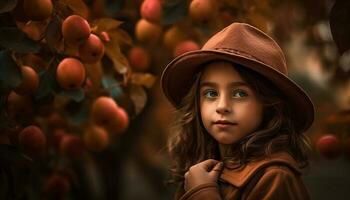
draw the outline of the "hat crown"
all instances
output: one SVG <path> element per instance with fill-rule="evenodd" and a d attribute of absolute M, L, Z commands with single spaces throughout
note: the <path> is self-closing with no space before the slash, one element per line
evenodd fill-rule
<path fill-rule="evenodd" d="M 248 24 L 242 23 L 234 23 L 217 33 L 213 36 L 206 42 L 202 48 L 202 50 L 212 50 L 225 51 L 231 53 L 238 54 L 244 57 L 255 60 L 269 66 L 282 73 L 287 75 L 288 73 L 285 57 L 282 50 L 274 40 L 263 32 L 256 28 Z"/>

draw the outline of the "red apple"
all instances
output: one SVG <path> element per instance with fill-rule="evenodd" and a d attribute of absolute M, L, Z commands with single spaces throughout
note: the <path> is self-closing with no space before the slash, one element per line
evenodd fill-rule
<path fill-rule="evenodd" d="M 23 5 L 24 11 L 27 17 L 32 20 L 36 21 L 40 21 L 45 20 L 51 16 L 53 9 L 53 5 L 51 1 L 52 0 L 24 0 Z"/>
<path fill-rule="evenodd" d="M 19 95 L 15 92 L 12 91 L 9 95 L 7 101 L 7 112 L 10 118 L 26 118 L 32 115 L 33 111 L 32 99 L 28 96 L 23 95 Z"/>
<path fill-rule="evenodd" d="M 89 38 L 90 34 L 91 31 L 90 26 L 86 19 L 78 15 L 71 15 L 64 20 L 62 26 L 62 34 L 65 41 L 68 44 L 77 46 L 83 44 Z"/>
<path fill-rule="evenodd" d="M 341 147 L 339 139 L 334 135 L 330 134 L 326 134 L 328 135 L 324 135 L 318 139 L 316 146 L 320 153 L 324 156 L 329 159 L 334 159 L 338 157 L 341 153 Z"/>
<path fill-rule="evenodd" d="M 140 19 L 137 23 L 136 25 L 135 34 L 137 39 L 142 42 L 146 42 L 155 43 L 159 38 L 161 34 L 161 27 L 160 25 L 149 22 L 148 21 L 144 19 Z"/>
<path fill-rule="evenodd" d="M 132 68 L 136 71 L 145 72 L 149 69 L 150 61 L 150 57 L 147 51 L 141 47 L 134 47 L 129 51 L 128 55 L 128 59 Z"/>
<path fill-rule="evenodd" d="M 17 93 L 21 95 L 34 95 L 39 85 L 39 78 L 37 73 L 31 67 L 27 66 L 23 66 L 21 67 L 22 75 L 22 81 L 20 85 L 15 88 L 16 93 Z"/>
<path fill-rule="evenodd" d="M 73 58 L 64 58 L 59 64 L 57 68 L 56 74 L 56 78 L 60 86 L 65 89 L 75 89 L 81 87 L 85 79 L 86 73 L 84 65 L 77 59 Z"/>
<path fill-rule="evenodd" d="M 173 50 L 176 46 L 176 45 L 182 41 L 186 40 L 187 36 L 182 29 L 178 26 L 172 26 L 172 27 L 168 29 L 165 33 L 163 37 L 163 42 L 168 49 Z"/>
<path fill-rule="evenodd" d="M 84 152 L 84 147 L 83 143 L 80 138 L 80 137 L 73 135 L 64 135 L 60 143 L 60 149 L 61 153 L 73 159 L 74 159 L 78 158 L 82 156 Z"/>
<path fill-rule="evenodd" d="M 47 122 L 46 122 L 48 126 L 48 128 L 53 129 L 57 128 L 61 128 L 65 126 L 66 125 L 66 121 L 56 112 L 52 112 L 54 113 L 51 113 L 47 119 Z"/>
<path fill-rule="evenodd" d="M 156 23 L 160 21 L 162 13 L 162 8 L 160 0 L 144 0 L 141 6 L 140 12 L 142 17 L 147 20 L 151 22 Z"/>
<path fill-rule="evenodd" d="M 117 111 L 116 115 L 114 119 L 115 119 L 115 125 L 113 132 L 117 133 L 118 134 L 125 132 L 128 127 L 129 123 L 129 118 L 127 113 L 123 108 L 119 107 L 119 109 Z"/>
<path fill-rule="evenodd" d="M 90 127 L 89 127 L 84 134 L 83 139 L 85 145 L 89 150 L 98 152 L 102 151 L 108 147 L 109 143 L 109 137 L 107 131 L 103 128 L 95 125 Z"/>
<path fill-rule="evenodd" d="M 34 156 L 38 156 L 42 155 L 45 151 L 46 145 L 46 138 L 44 134 L 40 128 L 36 126 L 32 125 L 25 128 L 20 132 L 19 137 L 19 143 L 29 155 Z"/>
<path fill-rule="evenodd" d="M 129 122 L 129 119 L 127 114 L 124 109 L 123 109 L 116 104 L 116 103 L 112 98 L 108 97 L 100 97 L 93 103 L 92 112 L 92 118 L 94 123 L 107 129 L 108 131 L 116 133 L 121 133 L 125 131 L 128 126 Z"/>
<path fill-rule="evenodd" d="M 216 11 L 216 6 L 215 1 L 209 0 L 192 0 L 189 7 L 189 13 L 191 18 L 196 21 L 200 21 L 200 22 L 209 20 L 212 18 Z"/>
<path fill-rule="evenodd" d="M 177 45 L 174 51 L 174 57 L 176 57 L 187 52 L 192 51 L 199 50 L 200 48 L 198 44 L 193 41 L 189 40 L 181 42 Z"/>
<path fill-rule="evenodd" d="M 112 123 L 112 117 L 118 108 L 118 107 L 115 101 L 110 97 L 103 96 L 98 98 L 94 101 L 94 102 L 92 106 L 92 118 L 95 123 L 102 126 L 105 126 Z"/>
<path fill-rule="evenodd" d="M 65 130 L 61 128 L 57 128 L 52 131 L 51 136 L 50 138 L 51 142 L 56 149 L 59 149 L 60 144 L 64 136 L 68 135 L 68 134 Z"/>
<path fill-rule="evenodd" d="M 45 193 L 51 196 L 54 196 L 56 200 L 57 199 L 61 199 L 64 195 L 70 191 L 70 183 L 66 177 L 58 174 L 53 174 L 49 177 L 48 177 L 44 185 L 44 189 Z"/>
<path fill-rule="evenodd" d="M 105 48 L 100 38 L 93 34 L 90 34 L 89 38 L 79 47 L 79 56 L 84 63 L 95 63 L 100 60 L 103 57 Z"/>

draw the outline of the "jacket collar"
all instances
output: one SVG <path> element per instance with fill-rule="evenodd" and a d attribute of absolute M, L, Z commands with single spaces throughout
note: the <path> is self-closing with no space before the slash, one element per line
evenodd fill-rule
<path fill-rule="evenodd" d="M 225 168 L 222 173 L 220 177 L 220 181 L 227 182 L 237 187 L 241 187 L 245 185 L 253 176 L 255 174 L 260 170 L 271 165 L 283 165 L 289 167 L 295 173 L 299 175 L 301 175 L 301 171 L 297 163 L 288 153 L 284 152 L 279 152 L 281 153 L 276 153 L 262 160 L 253 161 L 248 163 L 244 166 L 240 168 L 236 169 L 231 169 Z"/>

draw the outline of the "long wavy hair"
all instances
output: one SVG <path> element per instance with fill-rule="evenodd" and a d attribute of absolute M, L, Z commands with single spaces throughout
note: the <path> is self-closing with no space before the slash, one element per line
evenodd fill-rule
<path fill-rule="evenodd" d="M 292 118 L 291 111 L 286 99 L 270 81 L 261 75 L 249 69 L 233 63 L 233 66 L 244 80 L 252 87 L 257 96 L 263 103 L 264 107 L 262 124 L 256 131 L 244 137 L 237 143 L 230 147 L 228 157 L 224 158 L 224 166 L 228 167 L 230 162 L 236 163 L 236 167 L 240 167 L 252 160 L 261 158 L 263 156 L 267 156 L 279 151 L 286 151 L 299 163 L 301 168 L 308 166 L 308 153 L 310 146 L 308 140 L 303 134 L 296 131 Z M 210 158 L 220 160 L 219 144 L 206 130 L 203 125 L 201 120 L 199 104 L 199 86 L 201 75 L 200 71 L 196 76 L 194 82 L 186 95 L 183 99 L 180 108 L 175 111 L 174 116 L 174 122 L 172 126 L 172 131 L 173 135 L 169 138 L 168 149 L 173 162 L 170 167 L 171 173 L 171 177 L 169 183 L 183 183 L 185 172 L 193 165 Z"/>

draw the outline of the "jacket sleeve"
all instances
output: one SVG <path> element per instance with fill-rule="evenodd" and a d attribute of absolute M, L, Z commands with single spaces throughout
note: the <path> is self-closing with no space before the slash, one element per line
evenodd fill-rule
<path fill-rule="evenodd" d="M 256 183 L 256 185 L 248 186 L 248 188 L 252 188 L 248 191 L 245 191 L 244 194 L 246 200 L 276 200 L 280 199 L 289 200 L 306 200 L 310 199 L 307 191 L 300 177 L 292 172 L 287 167 L 281 166 L 274 166 L 266 169 L 266 170 L 259 179 Z"/>
<path fill-rule="evenodd" d="M 179 199 L 181 200 L 220 200 L 222 199 L 220 195 L 219 189 L 217 183 L 205 183 L 207 184 L 203 184 L 189 190 Z"/>

